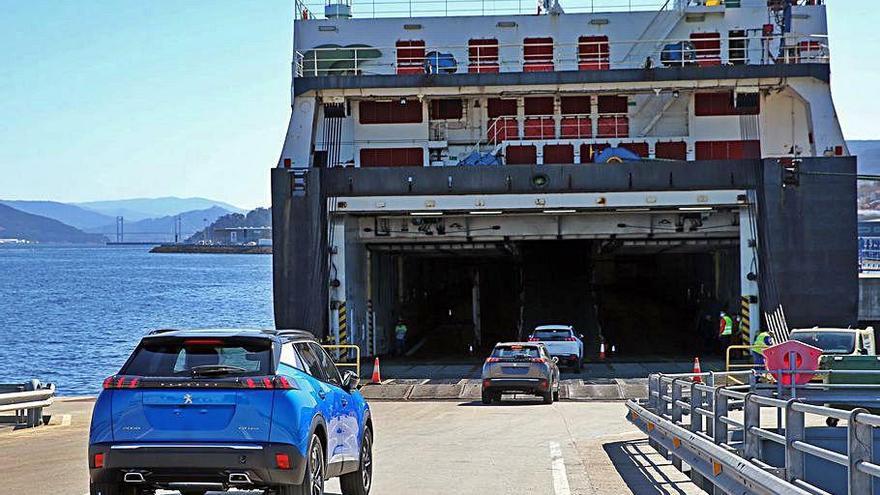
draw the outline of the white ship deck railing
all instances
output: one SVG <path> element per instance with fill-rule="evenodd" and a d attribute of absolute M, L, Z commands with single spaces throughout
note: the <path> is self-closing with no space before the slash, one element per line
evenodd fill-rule
<path fill-rule="evenodd" d="M 461 16 L 516 15 L 533 15 L 538 13 L 538 1 L 533 0 L 339 0 L 296 0 L 296 19 L 325 19 L 325 7 L 342 5 L 351 10 L 353 18 L 405 18 Z M 684 10 L 690 7 L 713 8 L 724 8 L 726 3 L 737 6 L 741 3 L 728 0 L 561 0 L 560 4 L 565 13 L 655 12 L 665 10 Z M 810 0 L 815 4 L 822 4 L 825 0 Z M 802 4 L 809 0 L 801 0 Z"/>
<path fill-rule="evenodd" d="M 610 40 L 606 42 L 561 42 L 555 40 L 551 43 L 500 43 L 489 45 L 424 45 L 424 57 L 412 53 L 420 53 L 421 48 L 389 46 L 381 47 L 324 47 L 295 50 L 294 55 L 294 68 L 296 77 L 309 77 L 335 75 L 364 75 L 482 73 L 535 72 L 616 69 L 636 69 L 665 66 L 660 56 L 665 46 L 682 43 L 681 49 L 690 60 L 670 64 L 703 67 L 723 65 L 766 65 L 808 63 L 815 64 L 830 64 L 829 35 L 791 33 L 785 35 L 718 38 L 718 46 L 706 46 L 706 40 L 674 38 L 658 40 Z M 552 56 L 546 59 L 534 51 L 552 47 Z M 740 50 L 728 49 L 731 42 L 742 42 L 746 46 Z M 595 55 L 596 45 L 603 45 L 602 55 Z M 525 46 L 531 50 L 530 59 L 526 61 Z M 398 49 L 408 51 L 404 57 L 398 57 Z"/>

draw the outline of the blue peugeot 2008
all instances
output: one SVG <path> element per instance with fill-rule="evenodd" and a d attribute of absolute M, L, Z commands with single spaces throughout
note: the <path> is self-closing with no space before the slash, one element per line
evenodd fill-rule
<path fill-rule="evenodd" d="M 343 495 L 368 495 L 372 481 L 372 452 L 373 430 L 369 407 L 357 389 L 358 375 L 351 371 L 340 374 L 332 359 L 309 332 L 264 330 L 159 330 L 143 338 L 118 375 L 108 377 L 93 409 L 88 456 L 91 495 L 147 495 L 159 489 L 177 490 L 186 495 L 231 489 L 260 489 L 279 495 L 322 495 L 326 478 L 340 477 Z"/>

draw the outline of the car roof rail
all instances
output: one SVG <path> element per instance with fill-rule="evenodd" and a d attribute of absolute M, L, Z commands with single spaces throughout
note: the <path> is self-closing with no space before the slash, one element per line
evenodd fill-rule
<path fill-rule="evenodd" d="M 305 339 L 317 340 L 314 334 L 308 331 L 300 329 L 280 329 L 274 331 L 274 334 L 280 337 L 294 338 Z"/>

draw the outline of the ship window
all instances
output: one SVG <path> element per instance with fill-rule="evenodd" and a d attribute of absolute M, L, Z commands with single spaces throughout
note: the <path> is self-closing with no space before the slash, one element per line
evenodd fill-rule
<path fill-rule="evenodd" d="M 552 115 L 554 112 L 554 99 L 551 95 L 547 97 L 528 97 L 524 98 L 524 111 L 525 115 Z"/>
<path fill-rule="evenodd" d="M 721 48 L 720 33 L 691 33 L 690 38 L 694 45 L 698 65 L 703 67 L 708 66 L 717 66 L 721 64 Z"/>
<path fill-rule="evenodd" d="M 360 124 L 402 124 L 421 123 L 423 119 L 422 116 L 422 106 L 418 100 L 403 100 L 403 104 L 399 101 L 382 102 L 376 101 L 361 101 L 358 106 L 359 112 L 359 120 Z"/>
<path fill-rule="evenodd" d="M 425 67 L 425 42 L 420 40 L 411 40 L 409 41 L 399 41 L 396 43 L 397 61 L 397 74 L 417 74 L 424 73 Z"/>
<path fill-rule="evenodd" d="M 371 148 L 371 149 L 360 149 L 360 167 L 389 167 L 412 166 L 423 166 L 423 148 Z"/>
<path fill-rule="evenodd" d="M 430 101 L 430 120 L 460 120 L 463 115 L 463 105 L 461 99 L 439 99 Z"/>
<path fill-rule="evenodd" d="M 757 159 L 761 157 L 760 141 L 755 140 L 751 141 L 699 141 L 695 143 L 695 155 L 697 160 Z"/>
<path fill-rule="evenodd" d="M 578 66 L 580 70 L 606 70 L 610 68 L 609 42 L 607 36 L 580 36 L 578 42 Z"/>
<path fill-rule="evenodd" d="M 489 98 L 487 106 L 488 115 L 489 119 L 501 116 L 517 116 L 517 100 L 511 99 Z"/>
<path fill-rule="evenodd" d="M 499 48 L 497 39 L 471 39 L 468 44 L 469 48 L 469 72 L 474 73 L 496 73 L 500 71 L 499 58 Z"/>
<path fill-rule="evenodd" d="M 523 70 L 526 72 L 545 72 L 554 70 L 554 46 L 552 37 L 537 37 L 535 38 L 525 38 L 523 42 Z"/>
<path fill-rule="evenodd" d="M 591 112 L 591 98 L 588 96 L 565 96 L 560 98 L 561 106 L 561 113 L 569 115 L 590 114 Z"/>
<path fill-rule="evenodd" d="M 695 99 L 694 108 L 696 116 L 719 116 L 742 115 L 756 115 L 760 113 L 760 99 L 758 93 L 742 93 L 734 97 L 734 91 L 722 91 L 724 92 L 702 93 L 695 93 Z"/>

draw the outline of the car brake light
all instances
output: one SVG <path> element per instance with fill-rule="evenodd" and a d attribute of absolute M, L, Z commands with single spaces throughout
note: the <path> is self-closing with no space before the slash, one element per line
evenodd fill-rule
<path fill-rule="evenodd" d="M 533 358 L 530 360 L 534 363 L 545 363 L 547 362 L 545 358 Z"/>
<path fill-rule="evenodd" d="M 201 345 L 219 346 L 224 344 L 223 340 L 213 339 L 187 339 L 183 341 L 184 346 Z"/>
<path fill-rule="evenodd" d="M 530 342 L 537 342 L 540 340 L 536 337 L 529 337 L 528 340 Z"/>
<path fill-rule="evenodd" d="M 490 357 L 486 359 L 486 363 L 495 363 L 500 362 L 500 358 L 494 357 Z"/>
<path fill-rule="evenodd" d="M 94 456 L 94 467 L 97 468 L 103 468 L 104 466 L 105 454 L 101 453 L 96 453 Z"/>
<path fill-rule="evenodd" d="M 275 456 L 276 465 L 278 469 L 287 470 L 291 469 L 290 460 L 288 454 L 282 453 L 276 453 Z"/>
<path fill-rule="evenodd" d="M 564 339 L 565 341 L 572 342 L 576 341 L 576 338 L 572 337 L 568 337 Z"/>
<path fill-rule="evenodd" d="M 484 379 L 482 384 L 483 388 L 489 388 L 491 385 L 491 380 L 487 379 Z"/>
<path fill-rule="evenodd" d="M 545 379 L 541 379 L 539 383 L 539 388 L 543 390 L 548 388 L 548 381 Z"/>
<path fill-rule="evenodd" d="M 105 379 L 103 383 L 103 389 L 117 389 L 132 388 L 130 389 L 138 388 L 140 383 L 140 377 L 121 376 L 115 375 Z"/>

